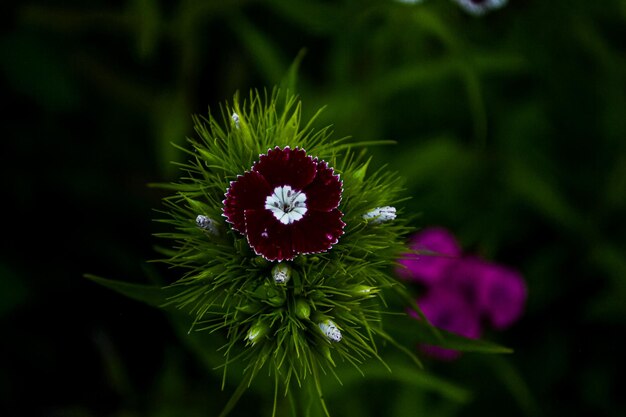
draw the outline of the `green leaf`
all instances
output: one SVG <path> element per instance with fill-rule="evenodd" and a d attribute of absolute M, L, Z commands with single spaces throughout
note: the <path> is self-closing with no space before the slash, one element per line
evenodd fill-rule
<path fill-rule="evenodd" d="M 581 231 L 588 236 L 591 233 L 583 218 L 575 208 L 570 204 L 557 186 L 544 175 L 536 170 L 528 166 L 523 161 L 513 160 L 509 164 L 507 170 L 507 184 L 510 190 L 521 200 L 541 215 L 558 225 L 566 229 Z"/>
<path fill-rule="evenodd" d="M 365 178 L 366 174 L 369 164 L 372 159 L 371 157 L 357 169 L 354 171 L 353 178 L 357 181 L 362 183 Z"/>
<path fill-rule="evenodd" d="M 462 404 L 469 402 L 473 397 L 469 390 L 414 366 L 410 363 L 398 359 L 387 362 L 388 368 L 379 362 L 370 362 L 362 367 L 363 374 L 353 368 L 347 367 L 336 370 L 337 378 L 341 381 L 341 388 L 346 389 L 353 385 L 357 385 L 366 381 L 375 381 L 396 382 L 404 386 L 410 386 L 412 390 L 417 389 L 430 392 L 434 392 L 451 401 Z M 330 399 L 342 395 L 338 380 L 330 376 L 324 381 L 326 385 L 326 397 Z"/>
<path fill-rule="evenodd" d="M 24 279 L 15 271 L 7 265 L 3 263 L 0 263 L 0 287 L 3 291 L 0 291 L 0 317 L 8 313 L 21 304 L 26 301 L 29 295 L 29 290 L 26 285 Z"/>
<path fill-rule="evenodd" d="M 159 35 L 160 13 L 158 2 L 155 0 L 132 0 L 128 5 L 128 10 L 127 12 L 136 32 L 136 48 L 140 58 L 144 59 L 152 57 L 156 48 Z"/>
<path fill-rule="evenodd" d="M 297 90 L 296 87 L 298 79 L 298 73 L 300 65 L 303 59 L 306 54 L 306 49 L 302 48 L 298 53 L 294 60 L 290 66 L 280 84 L 280 90 L 285 91 L 292 94 L 295 94 Z"/>
<path fill-rule="evenodd" d="M 152 285 L 137 284 L 103 278 L 90 274 L 85 274 L 84 277 L 96 283 L 119 293 L 130 298 L 147 304 L 159 308 L 166 303 L 168 294 L 168 289 Z"/>
<path fill-rule="evenodd" d="M 408 316 L 394 316 L 393 319 L 388 319 L 385 323 L 385 327 L 396 340 L 409 344 L 421 344 L 434 345 L 443 348 L 467 352 L 474 352 L 495 354 L 504 353 L 513 353 L 512 349 L 487 341 L 476 339 L 471 339 L 451 333 L 441 329 L 437 329 L 423 320 L 418 320 Z"/>
<path fill-rule="evenodd" d="M 279 46 L 274 42 L 263 32 L 258 29 L 242 15 L 238 15 L 231 22 L 236 34 L 245 48 L 253 59 L 258 70 L 264 77 L 268 84 L 277 83 L 285 71 L 286 66 Z"/>

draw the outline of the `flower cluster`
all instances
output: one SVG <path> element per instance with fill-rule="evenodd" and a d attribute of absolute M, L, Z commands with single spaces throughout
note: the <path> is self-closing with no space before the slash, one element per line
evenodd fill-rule
<path fill-rule="evenodd" d="M 174 241 L 173 249 L 164 250 L 168 264 L 185 270 L 185 274 L 168 288 L 170 304 L 192 315 L 192 328 L 219 335 L 223 341 L 225 378 L 236 366 L 248 382 L 264 368 L 274 375 L 277 386 L 303 385 L 313 377 L 315 390 L 319 390 L 319 375 L 330 372 L 337 358 L 358 367 L 369 358 L 378 356 L 375 339 L 394 340 L 383 330 L 381 317 L 387 308 L 381 297 L 382 288 L 399 288 L 391 266 L 406 249 L 407 221 L 393 205 L 398 200 L 402 185 L 396 174 L 383 170 L 367 173 L 369 161 L 361 144 L 331 139 L 329 129 L 313 130 L 312 122 L 300 127 L 300 105 L 294 97 L 275 92 L 269 97 L 253 93 L 243 103 L 236 97 L 232 105 L 223 106 L 221 122 L 210 115 L 207 119 L 195 118 L 198 139 L 190 139 L 189 161 L 183 165 L 184 174 L 180 183 L 166 186 L 176 194 L 165 198 L 167 222 L 174 231 L 160 235 Z"/>
<path fill-rule="evenodd" d="M 525 303 L 527 291 L 523 278 L 518 272 L 503 266 L 488 262 L 475 256 L 464 256 L 454 236 L 443 228 L 429 228 L 415 235 L 409 246 L 416 252 L 405 254 L 399 262 L 403 265 L 397 269 L 398 276 L 420 284 L 425 288 L 425 292 L 417 301 L 420 308 L 428 320 L 437 327 L 470 338 L 480 338 L 483 322 L 487 322 L 496 329 L 503 329 L 511 325 L 521 316 Z M 443 359 L 453 359 L 459 356 L 459 352 L 432 346 L 422 346 L 423 350 L 435 357 Z"/>

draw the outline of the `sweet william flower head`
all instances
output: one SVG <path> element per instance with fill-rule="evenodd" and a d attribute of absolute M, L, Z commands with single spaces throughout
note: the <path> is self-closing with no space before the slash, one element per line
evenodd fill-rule
<path fill-rule="evenodd" d="M 325 162 L 307 155 L 303 149 L 287 147 L 276 147 L 262 155 L 252 168 L 230 184 L 224 202 L 224 215 L 235 230 L 245 235 L 251 248 L 258 254 L 271 261 L 290 260 L 300 254 L 313 254 L 327 251 L 335 244 L 343 233 L 344 223 L 338 207 L 341 199 L 342 183 L 331 167 Z"/>
<path fill-rule="evenodd" d="M 160 235 L 174 241 L 172 247 L 163 251 L 168 264 L 185 271 L 167 290 L 174 294 L 168 302 L 191 315 L 190 326 L 195 330 L 207 330 L 208 335 L 224 342 L 224 373 L 240 361 L 249 381 L 266 368 L 275 378 L 275 384 L 295 389 L 344 362 L 358 365 L 378 356 L 376 339 L 391 340 L 380 320 L 388 308 L 382 296 L 383 289 L 401 289 L 391 271 L 396 259 L 406 250 L 404 239 L 409 230 L 405 216 L 395 218 L 394 204 L 401 200 L 402 183 L 395 173 L 384 170 L 368 173 L 369 158 L 363 144 L 333 139 L 329 128 L 316 129 L 312 120 L 301 126 L 301 107 L 296 98 L 276 91 L 270 97 L 253 92 L 243 103 L 237 96 L 232 104 L 222 106 L 222 121 L 212 116 L 194 119 L 199 139 L 190 138 L 189 161 L 181 166 L 184 172 L 179 183 L 165 185 L 174 194 L 165 199 L 166 219 L 174 231 Z M 373 207 L 381 208 L 374 218 L 387 220 L 384 225 L 362 218 Z"/>

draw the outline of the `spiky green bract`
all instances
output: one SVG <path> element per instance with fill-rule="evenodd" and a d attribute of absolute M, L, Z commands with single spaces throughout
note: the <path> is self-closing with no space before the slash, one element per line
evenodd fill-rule
<path fill-rule="evenodd" d="M 194 118 L 198 139 L 189 139 L 190 149 L 184 149 L 191 159 L 180 167 L 184 173 L 180 182 L 166 186 L 176 192 L 165 200 L 167 218 L 162 220 L 172 226 L 175 231 L 159 235 L 175 242 L 172 250 L 167 250 L 165 262 L 187 270 L 181 279 L 172 285 L 180 291 L 169 302 L 193 314 L 193 329 L 224 333 L 228 341 L 224 348 L 225 366 L 238 360 L 245 363 L 246 381 L 250 381 L 265 367 L 287 389 L 294 382 L 301 386 L 311 375 L 320 395 L 318 374 L 332 371 L 338 358 L 357 367 L 368 358 L 377 357 L 376 336 L 389 340 L 380 323 L 386 308 L 380 290 L 398 285 L 391 273 L 394 262 L 406 249 L 403 243 L 409 230 L 401 213 L 394 221 L 378 224 L 368 223 L 362 216 L 375 207 L 398 204 L 402 184 L 396 175 L 385 168 L 368 175 L 369 160 L 364 158 L 366 143 L 353 143 L 346 139 L 332 140 L 329 127 L 317 131 L 312 126 L 315 117 L 303 126 L 301 122 L 301 103 L 294 97 L 275 92 L 268 96 L 253 92 L 241 103 L 236 95 L 233 103 L 221 107 L 221 122 L 212 116 Z M 308 155 L 324 160 L 339 174 L 343 183 L 343 194 L 339 209 L 344 213 L 345 233 L 333 247 L 325 253 L 299 256 L 289 263 L 291 278 L 283 283 L 273 280 L 272 269 L 276 264 L 254 254 L 244 236 L 232 229 L 222 215 L 223 199 L 231 181 L 250 169 L 260 155 L 277 146 L 305 149 Z M 319 324 L 330 319 L 342 335 L 340 342 L 330 340 L 320 329 Z M 199 214 L 213 220 L 216 230 L 208 231 L 197 225 L 195 219 Z"/>

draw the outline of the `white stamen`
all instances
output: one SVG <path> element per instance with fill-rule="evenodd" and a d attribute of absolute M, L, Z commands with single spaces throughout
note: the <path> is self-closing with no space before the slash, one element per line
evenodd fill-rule
<path fill-rule="evenodd" d="M 396 219 L 396 211 L 395 207 L 389 206 L 385 206 L 383 207 L 378 207 L 370 211 L 363 215 L 363 219 L 368 220 L 372 224 L 378 224 Z"/>
<path fill-rule="evenodd" d="M 329 320 L 326 320 L 318 324 L 319 327 L 328 339 L 333 342 L 338 342 L 342 340 L 342 336 L 341 332 L 333 321 Z"/>
<path fill-rule="evenodd" d="M 281 262 L 275 265 L 272 270 L 272 274 L 274 281 L 278 284 L 286 284 L 290 280 L 291 272 L 291 267 L 287 264 Z"/>
<path fill-rule="evenodd" d="M 240 126 L 239 122 L 240 120 L 239 115 L 236 113 L 234 111 L 231 117 L 234 123 L 236 128 L 238 129 Z"/>
<path fill-rule="evenodd" d="M 272 194 L 265 198 L 265 208 L 271 211 L 275 218 L 285 225 L 290 224 L 296 221 L 301 220 L 307 211 L 306 202 L 306 195 L 300 191 L 293 190 L 291 186 L 286 185 L 284 186 L 280 186 L 275 188 Z"/>
<path fill-rule="evenodd" d="M 214 220 L 204 215 L 198 215 L 196 218 L 196 225 L 200 228 L 205 230 L 210 233 L 214 235 L 218 235 L 219 233 L 217 226 Z"/>

